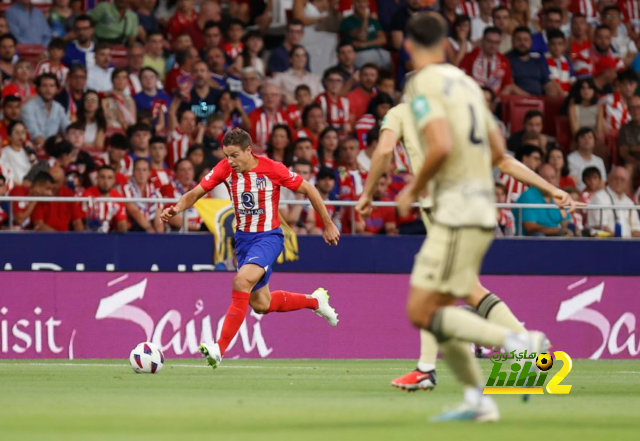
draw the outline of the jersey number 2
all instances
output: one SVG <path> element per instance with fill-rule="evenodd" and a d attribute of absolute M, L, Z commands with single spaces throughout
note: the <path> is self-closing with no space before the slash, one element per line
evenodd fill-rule
<path fill-rule="evenodd" d="M 483 141 L 477 134 L 477 118 L 473 106 L 469 104 L 469 108 L 471 119 L 471 130 L 469 136 L 469 140 L 471 144 L 476 145 L 482 145 Z"/>

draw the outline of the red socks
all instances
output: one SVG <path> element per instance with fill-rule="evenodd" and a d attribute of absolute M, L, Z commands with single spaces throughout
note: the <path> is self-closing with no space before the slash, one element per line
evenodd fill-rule
<path fill-rule="evenodd" d="M 238 331 L 244 321 L 249 303 L 250 293 L 238 291 L 233 291 L 232 296 L 232 302 L 226 314 L 218 343 L 222 355 L 224 355 L 226 349 Z"/>
<path fill-rule="evenodd" d="M 271 292 L 271 302 L 268 311 L 265 313 L 280 312 L 288 312 L 303 309 L 318 309 L 318 303 L 316 299 L 304 294 L 293 293 L 279 290 Z"/>

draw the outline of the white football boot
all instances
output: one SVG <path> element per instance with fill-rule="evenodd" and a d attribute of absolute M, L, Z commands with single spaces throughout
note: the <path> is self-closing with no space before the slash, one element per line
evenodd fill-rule
<path fill-rule="evenodd" d="M 220 365 L 222 361 L 222 357 L 220 349 L 218 344 L 208 344 L 202 343 L 199 348 L 199 350 L 202 355 L 207 361 L 210 366 L 215 369 Z"/>
<path fill-rule="evenodd" d="M 318 288 L 310 295 L 318 301 L 318 308 L 314 312 L 319 316 L 324 317 L 331 326 L 335 327 L 338 323 L 338 315 L 335 310 L 329 304 L 329 295 L 327 291 L 323 288 Z"/>

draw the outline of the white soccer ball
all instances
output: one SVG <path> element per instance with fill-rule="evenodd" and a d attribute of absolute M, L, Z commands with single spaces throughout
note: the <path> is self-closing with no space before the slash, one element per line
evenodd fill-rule
<path fill-rule="evenodd" d="M 164 354 L 156 345 L 150 342 L 144 342 L 139 344 L 131 351 L 129 359 L 132 369 L 137 373 L 147 373 L 154 374 L 159 372 L 162 368 L 164 364 Z"/>

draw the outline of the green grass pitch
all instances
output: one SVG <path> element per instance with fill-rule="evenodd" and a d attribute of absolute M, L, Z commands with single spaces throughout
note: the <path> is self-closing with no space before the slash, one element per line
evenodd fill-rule
<path fill-rule="evenodd" d="M 201 360 L 168 360 L 158 375 L 134 374 L 126 360 L 30 361 L 0 360 L 0 440 L 179 440 L 269 441 L 276 440 L 322 441 L 345 440 L 460 440 L 464 441 L 493 440 L 640 440 L 640 363 L 636 361 L 596 361 L 574 360 L 573 369 L 563 384 L 573 384 L 570 395 L 535 395 L 527 405 L 517 396 L 496 396 L 503 420 L 496 424 L 454 423 L 430 424 L 428 418 L 461 399 L 461 391 L 443 362 L 439 364 L 438 388 L 432 393 L 407 393 L 389 387 L 390 380 L 414 367 L 413 362 L 406 360 L 227 360 L 215 372 Z M 482 361 L 483 371 L 488 375 L 490 362 Z"/>

